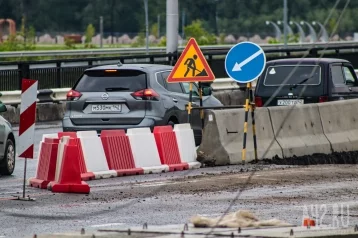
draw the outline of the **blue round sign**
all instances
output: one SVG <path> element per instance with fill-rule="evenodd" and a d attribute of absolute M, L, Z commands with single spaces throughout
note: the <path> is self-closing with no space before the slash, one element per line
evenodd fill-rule
<path fill-rule="evenodd" d="M 225 69 L 230 78 L 240 83 L 248 83 L 253 81 L 257 79 L 261 75 L 264 70 L 266 62 L 265 54 L 262 48 L 258 45 L 254 43 L 250 42 L 242 42 L 237 44 L 231 48 L 226 56 L 225 63 Z"/>

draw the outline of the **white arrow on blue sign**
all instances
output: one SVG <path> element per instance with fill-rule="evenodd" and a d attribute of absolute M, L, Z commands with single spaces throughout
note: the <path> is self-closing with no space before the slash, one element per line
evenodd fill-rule
<path fill-rule="evenodd" d="M 250 42 L 242 42 L 237 44 L 231 48 L 226 56 L 225 63 L 225 69 L 230 78 L 240 83 L 248 83 L 253 81 L 257 79 L 261 75 L 264 70 L 266 62 L 266 58 L 263 49 L 258 45 L 254 43 Z"/>

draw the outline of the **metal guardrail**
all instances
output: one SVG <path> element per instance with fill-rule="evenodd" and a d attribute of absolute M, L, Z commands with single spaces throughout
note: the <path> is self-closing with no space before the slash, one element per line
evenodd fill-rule
<path fill-rule="evenodd" d="M 55 89 L 50 89 L 38 90 L 37 103 L 59 103 L 66 100 L 66 93 L 72 88 L 57 88 Z M 21 104 L 21 93 L 20 89 L 15 91 L 6 91 L 0 93 L 0 101 L 6 105 L 10 105 L 15 106 Z M 219 78 L 214 81 L 211 85 L 214 91 L 229 90 L 233 90 L 241 88 L 236 82 L 229 78 Z"/>
<path fill-rule="evenodd" d="M 121 55 L 117 56 L 97 57 L 90 57 L 59 59 L 32 61 L 0 62 L 0 90 L 4 91 L 21 90 L 21 78 L 31 78 L 39 81 L 39 90 L 55 88 L 67 88 L 72 86 L 82 74 L 85 69 L 95 66 L 109 64 L 116 64 L 120 61 L 124 64 L 136 64 L 140 63 L 145 64 L 157 64 L 174 65 L 181 52 L 177 54 L 172 53 L 168 54 L 164 53 L 158 54 Z M 336 43 L 332 42 L 327 44 L 320 43 L 312 44 L 308 43 L 302 44 L 291 44 L 286 48 L 280 44 L 266 45 L 261 45 L 265 48 L 265 52 L 267 60 L 295 57 L 299 57 L 303 54 L 308 53 L 307 57 L 316 57 L 322 53 L 332 56 L 342 55 L 348 53 L 349 57 L 354 56 L 358 53 L 358 42 L 346 42 Z M 203 53 L 217 78 L 223 78 L 228 77 L 224 69 L 224 61 L 228 51 L 231 46 L 202 46 Z M 57 51 L 46 51 L 45 54 L 55 54 Z M 80 57 L 80 51 L 70 51 Z M 114 49 L 103 49 L 106 51 L 115 52 Z M 84 50 L 90 52 L 98 52 L 98 50 Z M 2 52 L 0 56 L 5 54 L 14 52 Z M 26 52 L 30 54 L 35 52 Z M 130 50 L 136 49 L 132 47 Z"/>
<path fill-rule="evenodd" d="M 60 50 L 24 51 L 0 52 L 0 58 L 9 58 L 14 57 L 18 58 L 25 57 L 44 57 L 49 56 L 53 57 L 64 56 L 76 56 L 80 55 L 82 56 L 105 55 L 117 55 L 140 54 L 145 54 L 147 49 L 143 47 L 133 48 L 118 48 L 92 49 L 70 50 Z M 265 50 L 273 50 L 284 49 L 289 50 L 293 48 L 297 49 L 300 48 L 323 48 L 327 47 L 331 48 L 340 47 L 345 47 L 350 48 L 354 46 L 358 46 L 358 42 L 352 41 L 334 41 L 327 43 L 298 43 L 288 44 L 287 48 L 285 48 L 284 44 L 258 44 Z M 224 50 L 228 51 L 233 45 L 212 45 L 210 46 L 200 46 L 202 51 L 215 51 Z M 166 47 L 150 47 L 147 52 L 151 54 L 156 53 L 166 53 Z M 178 47 L 178 51 L 182 51 L 185 48 L 181 46 Z"/>

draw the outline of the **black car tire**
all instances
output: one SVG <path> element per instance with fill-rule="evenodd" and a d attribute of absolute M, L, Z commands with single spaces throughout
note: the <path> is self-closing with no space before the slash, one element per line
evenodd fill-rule
<path fill-rule="evenodd" d="M 3 175 L 11 175 L 13 172 L 15 168 L 15 156 L 16 158 L 15 151 L 15 147 L 14 142 L 10 139 L 8 139 L 6 143 L 6 145 L 3 159 L 0 163 L 0 174 Z"/>

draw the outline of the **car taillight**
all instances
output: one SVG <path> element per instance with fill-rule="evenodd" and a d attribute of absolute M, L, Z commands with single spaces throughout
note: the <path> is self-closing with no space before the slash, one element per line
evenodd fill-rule
<path fill-rule="evenodd" d="M 131 94 L 135 99 L 140 100 L 158 100 L 159 96 L 158 92 L 157 94 L 153 89 L 144 89 L 135 92 Z"/>
<path fill-rule="evenodd" d="M 328 96 L 320 96 L 319 99 L 319 103 L 326 102 L 328 101 Z"/>
<path fill-rule="evenodd" d="M 82 95 L 81 93 L 74 90 L 70 90 L 67 94 L 67 101 L 74 101 L 79 99 Z"/>
<path fill-rule="evenodd" d="M 261 97 L 255 97 L 255 103 L 256 107 L 262 107 L 263 106 L 263 102 Z"/>

